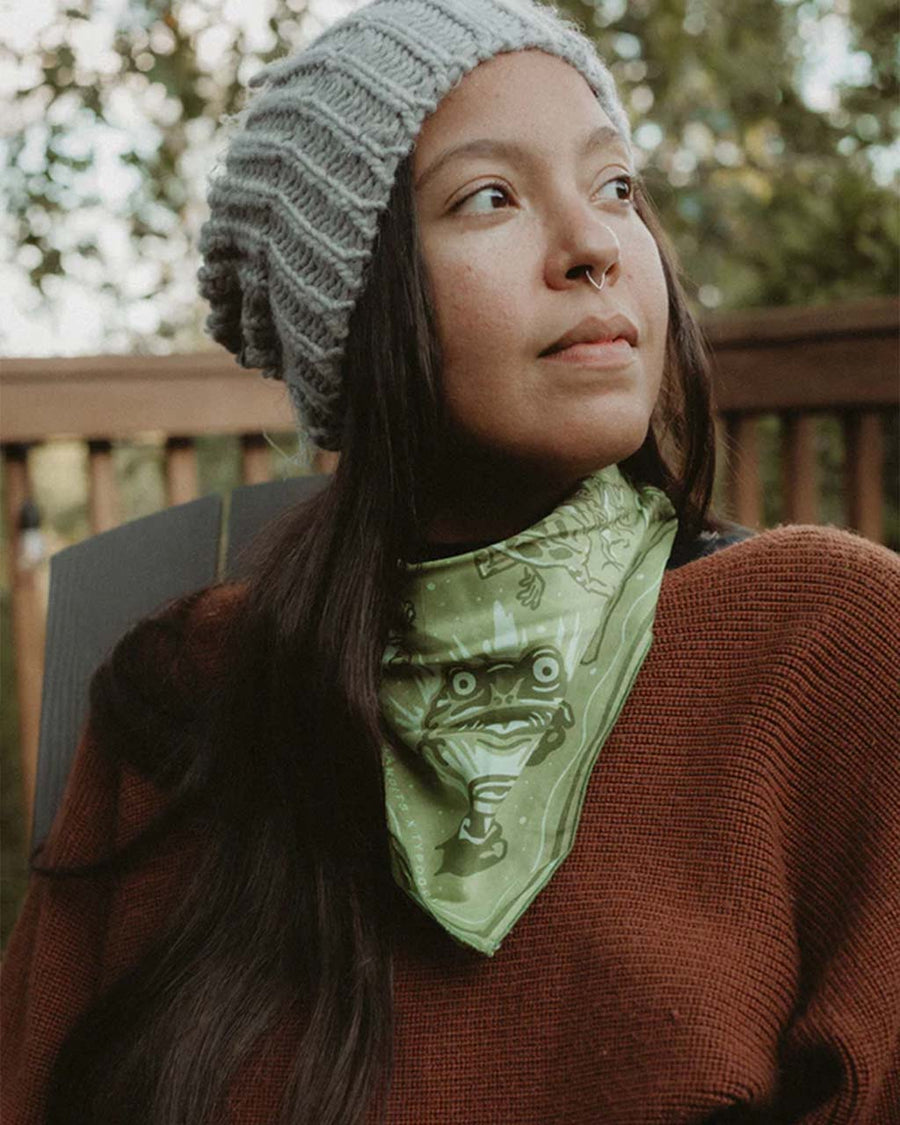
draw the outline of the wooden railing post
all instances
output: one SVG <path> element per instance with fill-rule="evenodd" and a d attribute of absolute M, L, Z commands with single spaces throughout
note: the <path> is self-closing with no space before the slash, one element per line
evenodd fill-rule
<path fill-rule="evenodd" d="M 243 484 L 247 485 L 269 481 L 271 477 L 271 451 L 263 433 L 245 433 L 240 436 L 241 462 L 241 476 Z"/>
<path fill-rule="evenodd" d="M 737 522 L 749 527 L 759 528 L 762 524 L 762 514 L 757 426 L 757 416 L 749 413 L 731 413 L 726 416 L 726 428 L 729 440 L 728 483 L 728 493 L 729 505 Z"/>
<path fill-rule="evenodd" d="M 852 411 L 842 415 L 845 450 L 845 489 L 847 500 L 847 524 L 861 535 L 879 542 L 883 542 L 883 431 L 881 414 L 876 411 Z"/>
<path fill-rule="evenodd" d="M 782 522 L 808 524 L 818 522 L 818 494 L 815 449 L 815 415 L 789 411 L 782 416 L 783 429 L 781 463 L 784 501 Z"/>
<path fill-rule="evenodd" d="M 93 439 L 88 441 L 89 467 L 89 518 L 91 530 L 95 534 L 111 529 L 120 523 L 120 514 L 117 489 L 112 460 L 112 442 L 105 439 Z"/>
<path fill-rule="evenodd" d="M 28 444 L 4 443 L 2 449 L 4 465 L 4 513 L 8 536 L 7 566 L 11 591 L 11 621 L 15 663 L 15 688 L 18 709 L 25 841 L 31 839 L 31 822 L 34 800 L 44 659 L 45 627 L 44 596 L 38 568 L 45 554 L 40 527 L 40 515 L 32 497 L 28 463 Z"/>
<path fill-rule="evenodd" d="M 166 439 L 165 455 L 166 502 L 169 507 L 193 500 L 198 496 L 198 482 L 195 443 L 193 437 L 183 436 L 171 436 Z"/>

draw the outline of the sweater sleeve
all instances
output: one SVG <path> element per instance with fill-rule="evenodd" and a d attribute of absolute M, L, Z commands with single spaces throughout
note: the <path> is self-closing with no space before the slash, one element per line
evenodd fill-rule
<path fill-rule="evenodd" d="M 785 818 L 784 841 L 787 869 L 791 874 L 800 962 L 800 1003 L 783 1039 L 780 1066 L 785 1121 L 795 1125 L 900 1125 L 900 695 L 898 691 L 900 603 L 900 562 L 891 551 L 848 535 L 840 535 L 839 550 L 823 552 L 810 594 L 810 621 L 817 625 L 799 638 L 797 657 L 803 668 L 803 686 L 793 701 L 797 726 L 804 732 Z"/>
<path fill-rule="evenodd" d="M 109 876 L 52 880 L 33 872 L 19 917 L 8 942 L 3 962 L 0 998 L 0 1031 L 3 1047 L 0 1063 L 0 1117 L 6 1125 L 36 1125 L 41 1120 L 47 1084 L 53 1061 L 67 1032 L 96 995 L 100 984 L 110 898 Z M 88 724 L 82 735 L 59 811 L 40 861 L 60 863 L 88 862 L 109 852 L 115 840 L 119 790 L 118 770 L 99 750 Z"/>
<path fill-rule="evenodd" d="M 50 1074 L 59 1048 L 79 1017 L 122 972 L 136 962 L 162 926 L 191 863 L 191 835 L 179 830 L 168 834 L 145 860 L 126 873 L 55 878 L 32 872 L 23 906 L 4 953 L 0 999 L 0 1117 L 5 1125 L 37 1125 L 42 1119 Z M 164 747 L 179 744 L 166 736 L 168 714 L 185 714 L 172 704 L 195 701 L 208 655 L 214 651 L 224 598 L 207 597 L 203 591 L 172 603 L 128 631 L 92 677 L 90 710 L 82 729 L 63 797 L 38 863 L 49 867 L 88 864 L 113 854 L 166 809 L 166 787 L 152 777 L 154 752 L 162 760 Z M 94 694 L 98 678 L 113 675 L 111 688 Z"/>

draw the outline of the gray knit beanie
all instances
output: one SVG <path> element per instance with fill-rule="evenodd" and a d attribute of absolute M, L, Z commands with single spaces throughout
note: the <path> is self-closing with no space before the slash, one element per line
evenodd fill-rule
<path fill-rule="evenodd" d="M 572 64 L 585 78 L 630 149 L 630 127 L 612 77 L 589 39 L 553 8 L 536 0 L 373 0 L 327 28 L 307 47 L 262 69 L 248 83 L 256 92 L 238 118 L 238 128 L 228 143 L 224 168 L 211 175 L 207 196 L 210 213 L 200 232 L 200 293 L 212 306 L 205 325 L 209 335 L 237 356 L 240 365 L 286 383 L 299 426 L 321 449 L 340 449 L 342 429 L 340 367 L 351 314 L 363 287 L 366 262 L 371 258 L 380 214 L 388 203 L 398 165 L 410 152 L 424 120 L 471 69 L 498 53 L 538 47 Z"/>

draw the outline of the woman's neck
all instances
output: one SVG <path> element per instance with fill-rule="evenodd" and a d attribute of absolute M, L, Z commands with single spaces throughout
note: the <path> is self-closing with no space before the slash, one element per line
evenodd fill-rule
<path fill-rule="evenodd" d="M 478 544 L 501 541 L 531 526 L 552 511 L 573 489 L 585 473 L 550 471 L 545 467 L 513 462 L 509 459 L 469 450 L 446 462 L 432 495 L 431 509 L 434 514 L 428 524 L 426 539 L 429 544 L 437 546 L 457 543 Z"/>

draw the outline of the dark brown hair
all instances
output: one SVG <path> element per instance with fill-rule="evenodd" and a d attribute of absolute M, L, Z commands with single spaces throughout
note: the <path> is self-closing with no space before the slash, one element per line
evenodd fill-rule
<path fill-rule="evenodd" d="M 237 1068 L 269 1029 L 288 1014 L 297 1020 L 302 1033 L 283 1107 L 283 1122 L 355 1125 L 385 1093 L 392 1062 L 392 924 L 399 892 L 391 877 L 380 749 L 383 736 L 377 695 L 381 657 L 400 602 L 400 559 L 414 557 L 421 546 L 430 472 L 443 425 L 435 320 L 416 232 L 410 159 L 401 164 L 352 321 L 344 361 L 346 423 L 340 464 L 325 490 L 272 523 L 242 560 L 243 596 L 235 599 L 215 676 L 191 669 L 186 623 L 203 590 L 130 629 L 91 678 L 90 721 L 98 746 L 162 786 L 168 793 L 167 811 L 136 840 L 107 859 L 78 868 L 34 864 L 35 871 L 58 878 L 135 869 L 175 827 L 197 823 L 204 831 L 197 866 L 172 919 L 147 952 L 84 1012 L 59 1051 L 50 1083 L 47 1122 L 51 1125 L 184 1125 L 216 1120 Z M 643 447 L 620 466 L 632 480 L 653 483 L 668 493 L 679 515 L 681 542 L 708 525 L 715 450 L 707 354 L 649 200 L 638 183 L 636 206 L 659 245 L 669 293 L 669 330 L 663 388 Z M 149 685 L 145 662 L 152 649 L 157 673 Z"/>

